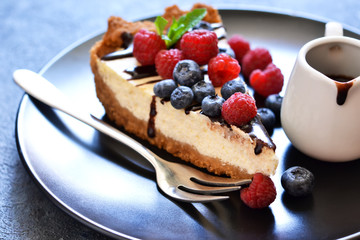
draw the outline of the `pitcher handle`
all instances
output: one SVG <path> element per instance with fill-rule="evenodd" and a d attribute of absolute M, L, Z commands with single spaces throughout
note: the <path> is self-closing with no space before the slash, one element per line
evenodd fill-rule
<path fill-rule="evenodd" d="M 342 24 L 341 24 L 337 22 L 327 22 L 325 26 L 325 37 L 334 36 L 343 36 L 343 29 Z"/>

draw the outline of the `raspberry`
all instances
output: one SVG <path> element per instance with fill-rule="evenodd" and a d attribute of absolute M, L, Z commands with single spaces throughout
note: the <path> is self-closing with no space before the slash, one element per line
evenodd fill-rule
<path fill-rule="evenodd" d="M 245 204 L 251 208 L 264 208 L 268 206 L 275 200 L 276 196 L 277 195 L 275 186 L 271 179 L 267 176 L 264 176 L 264 175 L 260 173 L 256 173 L 253 178 L 252 182 L 248 188 L 245 188 L 241 190 L 240 195 L 241 199 Z"/>
<path fill-rule="evenodd" d="M 206 30 L 200 29 L 202 30 L 196 30 L 188 32 L 183 35 L 181 39 L 180 46 L 185 58 L 193 60 L 200 65 L 207 64 L 210 59 L 218 54 L 218 39 L 216 33 L 212 31 Z"/>
<path fill-rule="evenodd" d="M 246 53 L 250 50 L 250 46 L 249 42 L 239 35 L 233 35 L 228 41 L 228 43 L 235 53 L 236 58 L 241 65 L 241 63 L 243 58 Z"/>
<path fill-rule="evenodd" d="M 254 88 L 255 92 L 264 97 L 266 97 L 270 95 L 279 93 L 281 90 L 283 86 L 284 77 L 283 76 L 280 69 L 275 66 L 275 65 L 271 63 L 262 71 L 258 69 L 253 71 L 250 76 L 250 85 Z"/>
<path fill-rule="evenodd" d="M 136 33 L 134 37 L 134 45 L 133 54 L 134 56 L 141 65 L 152 65 L 155 63 L 155 59 L 156 55 L 160 50 L 165 49 L 166 49 L 166 45 L 164 41 L 165 40 L 162 40 L 160 35 L 159 35 L 154 32 L 149 31 L 145 29 L 141 29 Z"/>
<path fill-rule="evenodd" d="M 250 95 L 239 92 L 237 92 L 232 95 L 223 103 L 222 108 L 222 116 L 227 123 L 232 124 L 238 126 L 240 126 L 247 123 L 256 116 L 257 112 L 257 108 L 255 102 L 255 101 Z"/>
<path fill-rule="evenodd" d="M 172 49 L 168 50 L 160 50 L 157 54 L 155 58 L 155 65 L 157 73 L 164 79 L 172 79 L 173 77 L 173 71 L 175 66 L 179 61 L 183 59 L 182 51 L 181 51 L 177 49 Z"/>
<path fill-rule="evenodd" d="M 241 69 L 236 59 L 233 58 L 226 54 L 219 54 L 219 55 L 211 59 L 208 64 L 208 72 L 209 78 L 215 87 L 219 87 L 223 85 L 225 83 L 233 79 L 238 77 Z"/>
<path fill-rule="evenodd" d="M 258 69 L 262 70 L 265 69 L 268 64 L 272 62 L 272 58 L 268 50 L 264 48 L 257 48 L 252 50 L 251 50 L 246 53 L 242 60 L 242 72 L 245 78 L 248 79 L 250 75 L 253 70 Z"/>

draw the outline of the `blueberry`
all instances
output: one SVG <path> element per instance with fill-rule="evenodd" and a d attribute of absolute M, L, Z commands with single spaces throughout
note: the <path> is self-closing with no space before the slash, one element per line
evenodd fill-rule
<path fill-rule="evenodd" d="M 314 186 L 315 179 L 313 174 L 308 170 L 305 168 L 297 166 L 295 166 L 286 170 L 282 175 L 281 179 L 281 183 L 284 189 L 289 195 L 297 197 L 305 196 L 310 194 L 311 193 Z"/>
<path fill-rule="evenodd" d="M 202 104 L 202 112 L 206 115 L 210 117 L 216 117 L 221 115 L 221 111 L 222 105 L 225 101 L 225 99 L 216 95 L 212 95 L 214 96 L 207 96 L 203 99 Z"/>
<path fill-rule="evenodd" d="M 156 96 L 160 97 L 161 98 L 168 98 L 170 97 L 172 92 L 174 91 L 177 86 L 174 80 L 170 79 L 165 79 L 167 80 L 163 80 L 155 84 L 153 90 Z"/>
<path fill-rule="evenodd" d="M 261 121 L 264 126 L 269 133 L 272 132 L 275 126 L 276 122 L 276 118 L 274 113 L 268 108 L 259 108 L 257 111 L 261 119 Z"/>
<path fill-rule="evenodd" d="M 193 92 L 191 89 L 191 88 L 184 86 L 179 86 L 173 91 L 170 97 L 170 101 L 173 107 L 177 109 L 180 109 L 185 108 L 191 104 L 193 100 L 194 96 Z"/>
<path fill-rule="evenodd" d="M 266 98 L 264 103 L 266 108 L 267 108 L 271 109 L 274 113 L 276 117 L 277 120 L 280 121 L 280 115 L 281 107 L 283 99 L 283 97 L 277 94 L 274 94 L 270 95 Z"/>
<path fill-rule="evenodd" d="M 200 21 L 198 24 L 193 27 L 193 30 L 199 29 L 203 29 L 207 30 L 212 31 L 213 29 L 210 23 L 204 21 Z"/>
<path fill-rule="evenodd" d="M 240 92 L 245 93 L 246 91 L 246 86 L 244 81 L 240 79 L 235 79 L 230 81 L 229 81 L 224 84 L 221 89 L 221 94 L 224 99 L 228 99 L 230 96 L 236 92 Z"/>
<path fill-rule="evenodd" d="M 229 55 L 230 56 L 235 59 L 235 54 L 233 50 L 229 47 L 225 47 L 227 48 L 219 48 L 219 54 L 225 53 Z"/>
<path fill-rule="evenodd" d="M 180 60 L 176 65 L 173 72 L 173 77 L 174 79 L 179 85 L 191 87 L 192 86 L 197 82 L 198 82 L 203 79 L 202 73 L 199 66 L 195 61 L 189 60 Z"/>
<path fill-rule="evenodd" d="M 192 86 L 192 90 L 194 94 L 195 101 L 196 101 L 199 103 L 201 103 L 204 98 L 209 95 L 215 95 L 215 89 L 213 85 L 209 82 L 205 82 L 203 79 Z"/>

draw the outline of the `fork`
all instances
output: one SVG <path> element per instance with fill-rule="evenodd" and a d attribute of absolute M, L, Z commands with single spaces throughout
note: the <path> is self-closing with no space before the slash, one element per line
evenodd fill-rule
<path fill-rule="evenodd" d="M 99 131 L 115 139 L 136 151 L 151 163 L 155 170 L 157 184 L 162 192 L 173 199 L 185 202 L 206 202 L 224 200 L 230 197 L 226 195 L 210 195 L 213 194 L 222 193 L 239 190 L 242 185 L 251 183 L 251 179 L 236 180 L 229 178 L 215 176 L 208 174 L 190 166 L 165 160 L 157 155 L 135 140 L 117 129 L 89 113 L 81 106 L 68 98 L 50 82 L 40 75 L 32 71 L 24 69 L 18 69 L 13 74 L 13 80 L 28 94 L 49 106 L 57 109 L 85 123 Z"/>

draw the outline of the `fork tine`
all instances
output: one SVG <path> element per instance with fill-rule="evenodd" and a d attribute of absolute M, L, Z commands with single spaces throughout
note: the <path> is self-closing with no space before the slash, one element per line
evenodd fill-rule
<path fill-rule="evenodd" d="M 215 201 L 220 201 L 224 200 L 229 199 L 229 196 L 218 196 L 204 195 L 196 194 L 184 191 L 179 188 L 173 188 L 171 189 L 167 189 L 166 194 L 175 199 L 184 202 L 199 203 L 203 203 Z"/>
<path fill-rule="evenodd" d="M 206 174 L 205 176 L 201 176 L 204 178 L 195 177 L 191 177 L 190 179 L 195 182 L 206 186 L 215 186 L 219 187 L 232 186 L 238 186 L 245 185 L 251 183 L 252 180 L 250 179 L 244 179 L 238 180 L 240 179 L 234 179 L 221 177 L 213 176 Z"/>
<path fill-rule="evenodd" d="M 195 183 L 196 182 L 194 182 L 189 185 L 179 185 L 179 188 L 186 191 L 194 193 L 203 194 L 213 194 L 229 192 L 234 191 L 241 189 L 241 186 L 207 186 Z"/>

